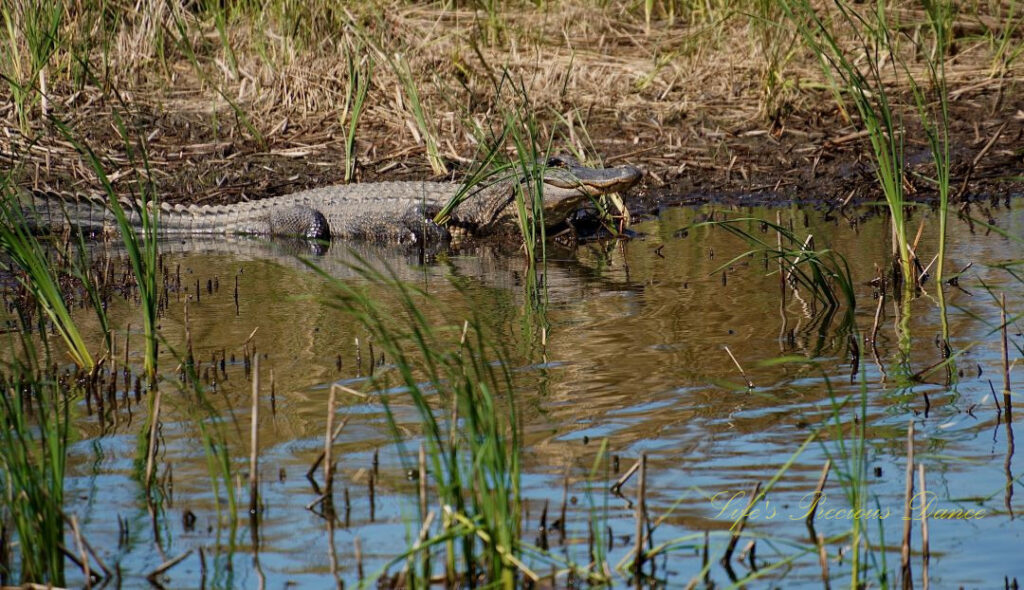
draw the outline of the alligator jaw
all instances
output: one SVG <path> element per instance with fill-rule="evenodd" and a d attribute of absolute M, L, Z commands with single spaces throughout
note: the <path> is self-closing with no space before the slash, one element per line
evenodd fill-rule
<path fill-rule="evenodd" d="M 562 223 L 577 209 L 586 203 L 589 198 L 628 189 L 641 178 L 641 171 L 631 166 L 597 169 L 584 166 L 569 156 L 555 156 L 541 163 L 543 179 L 543 218 L 547 227 L 552 228 Z M 465 227 L 478 236 L 515 231 L 519 213 L 516 197 L 520 186 L 523 190 L 528 214 L 532 215 L 533 196 L 527 186 L 532 174 L 513 176 L 485 187 L 465 200 L 453 210 L 451 220 L 455 225 Z"/>
<path fill-rule="evenodd" d="M 607 168 L 593 168 L 581 165 L 578 161 L 569 156 L 561 155 L 548 160 L 544 175 L 544 180 L 546 187 L 554 187 L 585 192 L 587 196 L 598 196 L 623 191 L 629 188 L 639 181 L 642 175 L 640 170 L 632 166 L 623 166 Z"/>
<path fill-rule="evenodd" d="M 641 170 L 631 166 L 624 166 L 608 168 L 591 168 L 582 165 L 572 157 L 563 155 L 549 159 L 544 174 L 544 213 L 545 225 L 550 228 L 563 222 L 590 198 L 627 190 L 639 181 L 642 176 Z"/>

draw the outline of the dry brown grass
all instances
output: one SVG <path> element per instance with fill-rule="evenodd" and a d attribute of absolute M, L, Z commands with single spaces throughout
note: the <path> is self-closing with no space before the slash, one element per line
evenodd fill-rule
<path fill-rule="evenodd" d="M 378 61 L 356 140 L 360 178 L 429 176 L 422 139 L 396 74 L 384 58 L 400 54 L 408 62 L 443 156 L 456 165 L 476 157 L 483 130 L 497 129 L 510 102 L 524 100 L 507 82 L 497 91 L 503 76 L 523 88 L 544 137 L 552 137 L 555 147 L 647 165 L 652 185 L 689 178 L 680 189 L 745 187 L 794 181 L 786 175 L 828 156 L 854 128 L 839 114 L 811 53 L 792 41 L 792 33 L 754 20 L 755 2 L 715 3 L 711 11 L 679 8 L 670 24 L 665 2 L 657 2 L 651 27 L 646 26 L 641 2 L 610 2 L 603 9 L 581 0 L 507 6 L 492 22 L 483 11 L 393 2 L 379 10 L 369 3 L 345 10 L 314 3 L 301 15 L 284 15 L 276 2 L 257 14 L 228 14 L 222 40 L 212 14 L 152 0 L 124 7 L 123 17 L 101 19 L 88 8 L 68 9 L 61 30 L 66 39 L 47 63 L 49 109 L 106 160 L 119 190 L 130 191 L 142 163 L 129 157 L 114 125 L 116 111 L 124 117 L 131 141 L 147 148 L 153 177 L 170 200 L 226 200 L 256 197 L 339 180 L 343 173 L 343 124 L 348 52 L 357 51 Z M 985 130 L 1019 110 L 1020 61 L 996 69 L 993 35 L 1008 29 L 1020 43 L 1020 27 L 994 13 L 968 9 L 957 18 L 957 53 L 947 62 L 955 109 L 983 114 L 959 132 L 985 139 Z M 28 128 L 19 129 L 15 106 L 6 100 L 0 111 L 7 128 L 0 136 L 0 149 L 20 182 L 70 190 L 92 189 L 95 178 L 69 145 L 43 118 L 38 100 L 30 107 Z M 897 12 L 903 58 L 917 72 L 924 66 L 911 44 L 924 22 L 908 5 Z M 87 56 L 93 78 L 82 76 L 81 61 Z M 1020 135 L 1019 117 L 1005 136 Z M 767 93 L 769 76 L 780 83 Z M 777 48 L 776 61 L 766 59 Z"/>

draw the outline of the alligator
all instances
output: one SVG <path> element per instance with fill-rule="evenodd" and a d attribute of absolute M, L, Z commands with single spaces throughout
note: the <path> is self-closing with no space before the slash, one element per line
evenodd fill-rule
<path fill-rule="evenodd" d="M 225 205 L 172 205 L 161 203 L 157 227 L 160 235 L 248 235 L 262 237 L 297 237 L 315 240 L 362 240 L 374 242 L 408 244 L 449 240 L 455 229 L 475 237 L 496 234 L 515 226 L 518 214 L 515 196 L 527 175 L 518 176 L 506 173 L 505 177 L 483 182 L 463 192 L 468 196 L 452 209 L 444 226 L 433 222 L 448 201 L 463 189 L 458 184 L 441 182 L 384 182 L 326 186 L 282 196 Z M 642 174 L 633 166 L 590 168 L 567 156 L 555 156 L 541 163 L 543 183 L 543 221 L 548 228 L 560 224 L 591 197 L 622 191 L 635 184 Z M 86 233 L 109 233 L 116 230 L 116 220 L 104 198 L 85 196 L 70 197 L 26 192 L 18 200 L 27 225 L 35 231 L 62 232 L 71 224 Z M 142 227 L 142 204 L 126 198 L 120 202 L 128 221 L 136 228 Z"/>

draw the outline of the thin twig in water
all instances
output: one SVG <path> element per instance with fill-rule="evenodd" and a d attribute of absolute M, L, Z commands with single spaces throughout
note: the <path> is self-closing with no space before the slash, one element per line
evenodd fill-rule
<path fill-rule="evenodd" d="M 746 382 L 748 388 L 753 390 L 754 385 L 747 375 L 738 361 L 731 351 L 728 346 L 723 346 L 723 347 L 732 360 Z"/>
<path fill-rule="evenodd" d="M 633 464 L 626 473 L 621 476 L 610 488 L 611 492 L 616 495 L 621 496 L 621 488 L 632 476 L 640 467 L 640 462 L 639 460 Z"/>
<path fill-rule="evenodd" d="M 153 583 L 157 577 L 187 558 L 192 554 L 193 550 L 190 549 L 180 555 L 170 560 L 165 562 L 150 572 L 145 578 Z"/>

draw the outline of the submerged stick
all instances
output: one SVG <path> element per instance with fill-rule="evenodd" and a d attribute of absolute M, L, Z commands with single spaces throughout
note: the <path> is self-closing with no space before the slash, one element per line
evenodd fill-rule
<path fill-rule="evenodd" d="M 357 566 L 357 570 L 358 580 L 361 582 L 364 578 L 364 571 L 360 536 L 355 536 L 353 541 L 354 545 L 353 551 Z"/>
<path fill-rule="evenodd" d="M 568 473 L 566 473 L 563 479 L 563 492 L 560 513 L 559 539 L 561 544 L 564 544 L 567 526 L 566 527 L 567 513 L 568 491 L 569 484 L 568 479 Z"/>
<path fill-rule="evenodd" d="M 926 501 L 922 501 L 920 511 L 922 542 L 922 582 L 924 590 L 928 590 L 929 586 L 929 578 L 928 569 L 930 560 L 929 537 L 928 520 L 926 507 L 927 507 Z M 923 463 L 918 466 L 918 484 L 920 491 L 920 495 L 924 500 L 927 496 L 925 478 L 925 468 Z"/>
<path fill-rule="evenodd" d="M 154 392 L 153 403 L 153 408 L 151 418 L 145 477 L 145 483 L 147 490 L 149 489 L 153 473 L 153 466 L 156 452 L 157 434 L 161 401 L 161 388 L 156 387 Z"/>
<path fill-rule="evenodd" d="M 761 482 L 757 482 L 751 494 L 749 501 L 740 518 L 734 525 L 732 536 L 722 557 L 720 562 L 727 570 L 731 571 L 731 557 L 735 550 L 748 518 L 751 513 L 751 508 L 761 495 Z"/>
<path fill-rule="evenodd" d="M 635 551 L 636 555 L 633 566 L 634 574 L 637 588 L 641 587 L 641 569 L 644 562 L 644 524 L 646 508 L 645 502 L 646 492 L 646 471 L 647 457 L 646 453 L 642 453 L 639 462 L 639 471 L 637 492 L 636 521 L 636 544 Z"/>
<path fill-rule="evenodd" d="M 907 432 L 907 458 L 903 532 L 901 548 L 901 571 L 902 587 L 907 590 L 913 587 L 912 571 L 910 561 L 910 547 L 912 524 L 911 507 L 914 490 L 914 421 L 910 420 Z"/>
<path fill-rule="evenodd" d="M 323 453 L 325 496 L 331 496 L 333 485 L 332 449 L 334 437 L 333 436 L 333 426 L 335 413 L 336 387 L 333 385 L 330 389 L 327 407 L 327 420 Z"/>
<path fill-rule="evenodd" d="M 1006 413 L 1006 424 L 1012 423 L 1012 411 L 1010 381 L 1010 370 L 1008 352 L 1007 323 L 1006 308 L 1006 300 L 1005 293 L 1001 293 L 1001 343 L 1003 378 L 1003 392 L 1004 406 Z"/>
<path fill-rule="evenodd" d="M 253 355 L 253 373 L 251 403 L 251 428 L 250 433 L 251 439 L 249 479 L 250 495 L 249 511 L 251 516 L 257 515 L 258 509 L 258 448 L 259 444 L 258 437 L 259 401 L 259 353 Z"/>

